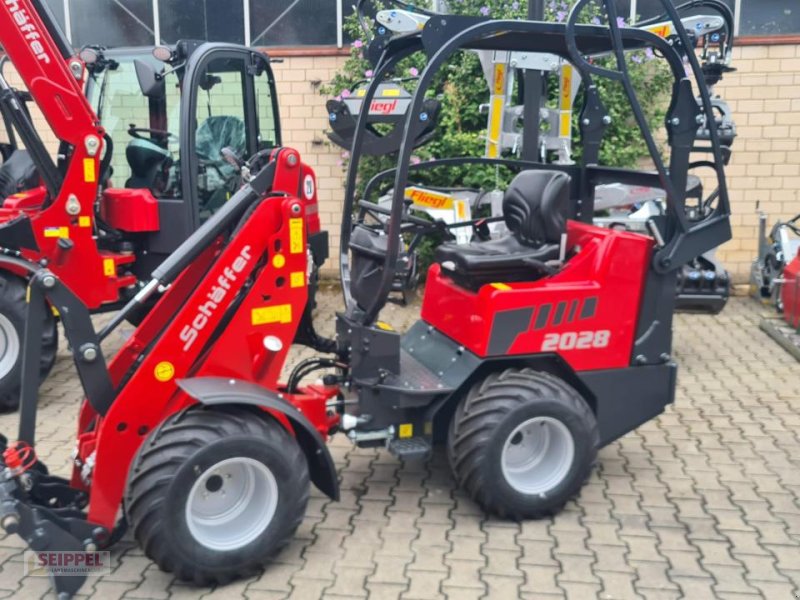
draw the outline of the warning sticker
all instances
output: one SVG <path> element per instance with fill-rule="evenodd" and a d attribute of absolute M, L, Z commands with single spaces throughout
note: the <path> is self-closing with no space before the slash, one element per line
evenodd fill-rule
<path fill-rule="evenodd" d="M 413 437 L 413 424 L 409 423 L 399 425 L 399 430 L 398 434 L 400 438 L 408 438 Z"/>
<path fill-rule="evenodd" d="M 290 276 L 290 287 L 293 288 L 303 287 L 305 284 L 305 273 L 301 271 L 296 272 L 292 272 Z"/>
<path fill-rule="evenodd" d="M 289 223 L 290 231 L 290 254 L 298 254 L 304 252 L 303 235 L 303 218 L 292 218 Z"/>
<path fill-rule="evenodd" d="M 155 379 L 161 382 L 166 382 L 170 380 L 174 377 L 175 373 L 175 369 L 174 365 L 170 362 L 166 361 L 162 361 L 157 364 L 154 370 L 154 375 Z"/>
<path fill-rule="evenodd" d="M 65 226 L 60 227 L 46 227 L 43 232 L 45 238 L 69 238 L 69 228 Z"/>
<path fill-rule="evenodd" d="M 259 325 L 273 323 L 283 323 L 281 324 L 291 323 L 292 319 L 292 306 L 289 304 L 278 305 L 255 308 L 251 310 L 251 325 Z"/>
<path fill-rule="evenodd" d="M 90 158 L 83 158 L 84 181 L 87 183 L 92 183 L 96 182 L 95 163 L 94 159 Z"/>
<path fill-rule="evenodd" d="M 110 258 L 103 259 L 103 266 L 104 276 L 111 277 L 116 275 L 116 268 L 114 260 Z"/>

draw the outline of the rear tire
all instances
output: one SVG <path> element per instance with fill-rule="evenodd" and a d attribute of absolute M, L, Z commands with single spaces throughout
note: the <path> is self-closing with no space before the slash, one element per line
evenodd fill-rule
<path fill-rule="evenodd" d="M 26 300 L 26 284 L 21 278 L 4 272 L 0 276 L 0 413 L 18 409 L 21 383 L 22 352 L 25 324 L 28 308 Z M 40 382 L 46 378 L 55 363 L 58 343 L 58 334 L 56 320 L 50 308 L 45 308 L 45 321 L 43 329 L 40 368 Z"/>
<path fill-rule="evenodd" d="M 509 369 L 500 373 L 494 373 L 473 387 L 457 408 L 451 422 L 448 440 L 448 455 L 455 478 L 471 497 L 487 511 L 502 517 L 516 519 L 537 518 L 554 514 L 578 491 L 589 474 L 597 455 L 599 436 L 596 420 L 593 413 L 580 394 L 562 380 L 549 374 L 531 369 Z"/>
<path fill-rule="evenodd" d="M 162 570 L 175 573 L 178 578 L 201 585 L 222 584 L 258 571 L 289 542 L 304 516 L 309 494 L 309 476 L 306 458 L 293 438 L 282 426 L 268 416 L 237 407 L 191 408 L 172 416 L 150 434 L 135 457 L 129 475 L 125 504 L 126 515 L 135 537 L 145 552 Z"/>

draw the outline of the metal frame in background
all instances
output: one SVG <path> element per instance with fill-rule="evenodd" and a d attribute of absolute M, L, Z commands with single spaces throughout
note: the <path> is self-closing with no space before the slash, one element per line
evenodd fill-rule
<path fill-rule="evenodd" d="M 590 0 L 578 0 L 565 24 L 524 21 L 494 21 L 478 18 L 446 16 L 432 17 L 421 32 L 373 40 L 368 53 L 373 60 L 376 72 L 363 100 L 365 106 L 371 102 L 381 81 L 400 59 L 421 49 L 428 54 L 428 64 L 421 75 L 406 117 L 403 142 L 399 152 L 387 238 L 387 249 L 379 291 L 359 319 L 364 323 L 373 322 L 390 291 L 399 251 L 400 224 L 403 208 L 403 188 L 408 177 L 411 148 L 409 137 L 434 74 L 450 56 L 462 49 L 513 49 L 526 44 L 528 50 L 555 50 L 544 41 L 547 36 L 563 36 L 565 46 L 560 51 L 580 70 L 588 89 L 592 89 L 592 75 L 621 81 L 656 168 L 659 186 L 666 191 L 668 200 L 667 216 L 654 225 L 660 238 L 668 241 L 656 249 L 653 264 L 655 272 L 665 275 L 696 255 L 726 240 L 729 236 L 729 206 L 718 134 L 711 128 L 711 143 L 720 189 L 718 206 L 702 223 L 690 223 L 684 211 L 686 175 L 700 111 L 691 84 L 685 75 L 682 56 L 666 40 L 645 30 L 618 27 L 613 2 L 609 6 L 609 27 L 577 25 L 577 16 Z M 627 74 L 624 51 L 637 48 L 651 47 L 660 51 L 671 68 L 676 84 L 668 121 L 671 153 L 669 166 L 663 163 Z M 361 144 L 366 127 L 366 112 L 361 111 L 355 134 L 346 184 L 340 252 L 340 274 L 348 313 L 356 308 L 349 290 L 349 238 Z M 587 187 L 581 195 L 585 203 L 590 187 L 607 179 L 618 180 L 623 170 L 598 167 L 584 162 L 580 185 Z M 697 57 L 689 51 L 688 57 L 705 114 L 712 114 L 710 98 Z M 690 48 L 691 44 L 674 6 L 662 0 L 665 12 L 675 25 L 681 47 Z M 616 70 L 605 69 L 589 63 L 583 55 L 611 51 L 616 59 Z M 599 118 L 604 110 L 600 102 L 593 108 L 589 99 L 586 106 L 595 111 L 590 115 L 584 107 L 584 121 Z M 587 126 L 581 137 L 595 133 Z"/>

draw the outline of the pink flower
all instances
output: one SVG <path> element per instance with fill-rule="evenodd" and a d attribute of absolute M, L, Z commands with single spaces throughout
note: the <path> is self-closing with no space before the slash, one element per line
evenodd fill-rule
<path fill-rule="evenodd" d="M 410 158 L 410 163 L 414 165 L 420 164 L 421 160 L 418 156 L 414 155 L 413 154 Z"/>
<path fill-rule="evenodd" d="M 373 74 L 373 70 L 369 69 L 370 70 L 366 70 L 364 74 L 366 78 L 372 78 L 374 73 Z"/>
<path fill-rule="evenodd" d="M 412 77 L 417 77 L 419 74 L 418 68 L 412 67 L 407 70 Z"/>
<path fill-rule="evenodd" d="M 346 98 L 350 96 L 351 94 L 350 90 L 346 89 L 341 92 L 341 94 L 342 98 Z"/>
<path fill-rule="evenodd" d="M 358 39 L 353 42 L 353 46 L 356 48 L 360 48 L 364 45 L 362 40 Z"/>

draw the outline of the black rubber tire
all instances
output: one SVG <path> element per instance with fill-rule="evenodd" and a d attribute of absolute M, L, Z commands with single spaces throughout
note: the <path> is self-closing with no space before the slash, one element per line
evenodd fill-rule
<path fill-rule="evenodd" d="M 179 579 L 201 585 L 224 584 L 234 579 L 251 575 L 260 569 L 290 541 L 304 517 L 310 489 L 307 461 L 298 445 L 281 425 L 268 416 L 239 407 L 216 407 L 212 408 L 192 408 L 172 416 L 150 434 L 135 457 L 130 470 L 125 498 L 126 517 L 135 537 L 147 555 L 164 571 L 174 573 Z M 278 483 L 278 502 L 275 514 L 262 534 L 249 543 L 232 550 L 215 550 L 201 544 L 192 535 L 186 521 L 185 508 L 189 493 L 195 480 L 212 465 L 233 457 L 250 457 L 268 466 Z"/>
<path fill-rule="evenodd" d="M 4 376 L 0 377 L 0 412 L 12 411 L 18 409 L 21 381 L 22 356 L 21 352 L 28 306 L 26 299 L 27 285 L 20 277 L 7 273 L 0 273 L 0 313 L 6 316 L 15 329 L 20 341 L 20 353 L 14 365 Z M 43 329 L 40 368 L 40 382 L 46 379 L 55 362 L 58 348 L 58 332 L 56 319 L 48 306 L 45 312 L 45 321 Z"/>
<path fill-rule="evenodd" d="M 545 517 L 556 513 L 582 486 L 594 465 L 599 444 L 599 435 L 595 416 L 580 394 L 562 380 L 550 374 L 530 369 L 510 369 L 492 374 L 474 386 L 459 404 L 451 420 L 447 448 L 450 464 L 457 482 L 486 511 L 504 518 L 521 519 Z M 521 493 L 508 483 L 503 473 L 501 464 L 503 447 L 510 434 L 523 422 L 538 416 L 548 416 L 558 420 L 568 428 L 574 442 L 574 455 L 572 463 L 562 480 L 549 493 L 533 495 Z"/>

